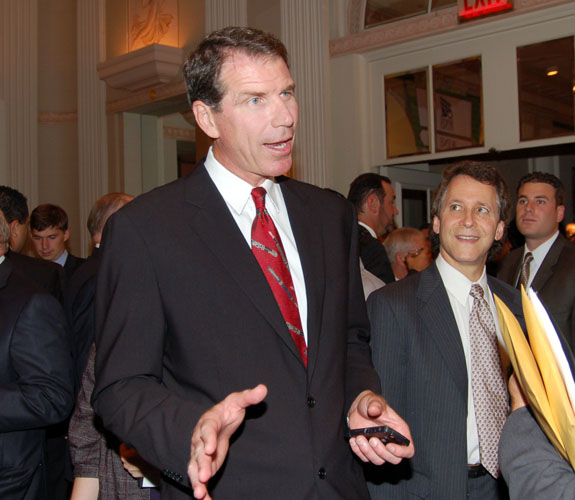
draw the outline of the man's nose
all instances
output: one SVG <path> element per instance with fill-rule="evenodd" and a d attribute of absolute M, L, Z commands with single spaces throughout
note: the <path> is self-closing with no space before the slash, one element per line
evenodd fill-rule
<path fill-rule="evenodd" d="M 279 99 L 278 101 L 274 115 L 275 115 L 274 125 L 279 127 L 280 126 L 290 127 L 294 125 L 295 121 L 295 113 L 297 109 L 297 103 L 294 108 L 294 102 L 285 102 Z"/>

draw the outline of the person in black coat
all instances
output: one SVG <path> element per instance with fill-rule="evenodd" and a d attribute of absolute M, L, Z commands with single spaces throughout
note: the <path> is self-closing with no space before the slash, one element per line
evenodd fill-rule
<path fill-rule="evenodd" d="M 59 302 L 32 282 L 14 271 L 13 262 L 5 257 L 9 239 L 9 227 L 0 212 L 0 324 L 0 436 L 0 497 L 4 500 L 42 500 L 47 498 L 45 470 L 45 427 L 64 420 L 70 413 L 74 404 L 71 348 L 65 315 Z"/>

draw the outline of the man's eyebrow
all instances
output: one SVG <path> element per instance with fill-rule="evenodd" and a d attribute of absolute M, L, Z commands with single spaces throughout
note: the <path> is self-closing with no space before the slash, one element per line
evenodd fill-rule
<path fill-rule="evenodd" d="M 533 196 L 533 198 L 538 199 L 544 199 L 548 200 L 550 199 L 549 196 L 542 194 L 541 195 L 537 195 Z M 529 198 L 529 196 L 525 194 L 521 194 L 517 197 L 520 198 Z"/>

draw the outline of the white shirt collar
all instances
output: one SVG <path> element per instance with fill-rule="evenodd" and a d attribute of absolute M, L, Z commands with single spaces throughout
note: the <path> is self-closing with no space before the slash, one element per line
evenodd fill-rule
<path fill-rule="evenodd" d="M 477 282 L 473 282 L 470 280 L 462 273 L 449 264 L 440 254 L 435 261 L 445 287 L 460 304 L 466 305 L 469 299 L 472 284 L 477 283 L 483 288 L 484 296 L 487 297 L 489 293 L 486 272 L 484 267 L 483 272 L 480 278 Z"/>
<path fill-rule="evenodd" d="M 54 262 L 62 266 L 63 267 L 64 266 L 67 259 L 68 254 L 67 250 L 64 250 L 60 255 Z"/>
<path fill-rule="evenodd" d="M 251 198 L 251 192 L 254 187 L 231 172 L 216 159 L 211 146 L 205 161 L 205 167 L 210 177 L 216 186 L 223 198 L 231 209 L 238 215 L 242 214 Z M 278 213 L 280 204 L 278 200 L 280 187 L 272 179 L 266 179 L 260 186 L 267 190 L 266 203 L 266 208 L 270 211 Z"/>
<path fill-rule="evenodd" d="M 359 225 L 360 225 L 366 229 L 371 235 L 372 237 L 377 239 L 377 236 L 374 230 L 369 226 L 363 222 L 362 221 L 358 221 Z"/>

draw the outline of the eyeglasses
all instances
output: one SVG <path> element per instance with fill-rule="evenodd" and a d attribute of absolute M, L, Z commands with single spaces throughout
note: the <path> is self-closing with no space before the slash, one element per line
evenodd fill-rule
<path fill-rule="evenodd" d="M 425 247 L 422 247 L 412 252 L 408 252 L 407 255 L 413 258 L 417 257 L 421 252 L 425 250 Z"/>

